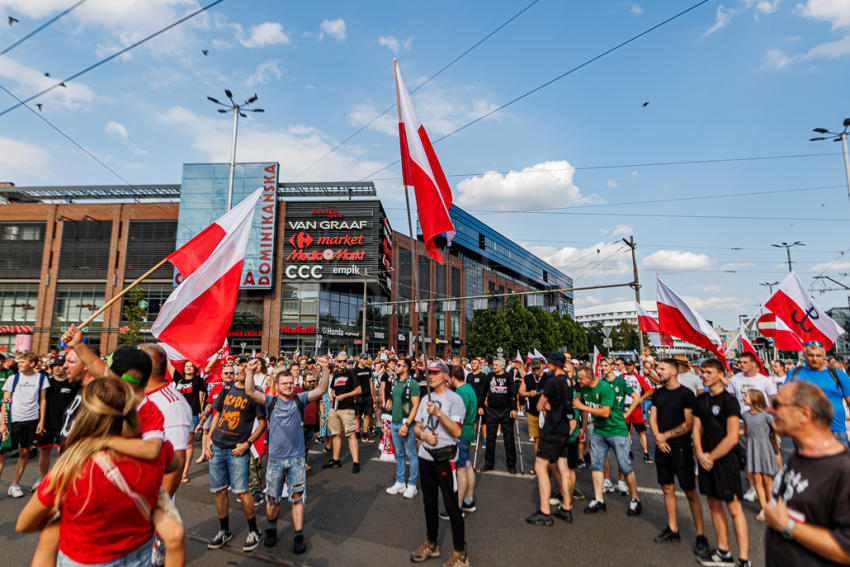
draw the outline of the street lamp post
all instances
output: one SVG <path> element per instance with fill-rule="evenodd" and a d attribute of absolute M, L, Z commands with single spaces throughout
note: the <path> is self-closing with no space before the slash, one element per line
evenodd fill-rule
<path fill-rule="evenodd" d="M 801 242 L 797 241 L 789 244 L 789 243 L 783 241 L 781 244 L 771 244 L 771 246 L 779 248 L 785 248 L 787 255 L 787 260 L 789 272 L 793 271 L 792 268 L 792 264 L 790 252 L 790 248 L 797 246 L 805 246 L 805 244 Z"/>
<path fill-rule="evenodd" d="M 780 282 L 777 281 L 773 282 L 760 282 L 759 286 L 760 285 L 763 286 L 768 287 L 771 295 L 773 294 L 773 287 L 779 284 L 779 283 Z"/>
<path fill-rule="evenodd" d="M 813 129 L 814 132 L 828 135 L 818 137 L 810 138 L 810 141 L 821 141 L 830 139 L 834 142 L 842 141 L 846 179 L 848 191 L 848 198 L 850 198 L 850 154 L 848 154 L 847 135 L 848 137 L 848 128 L 850 128 L 850 118 L 846 118 L 843 122 L 844 129 L 840 132 L 833 132 L 823 128 L 817 128 Z"/>
<path fill-rule="evenodd" d="M 237 104 L 233 99 L 232 93 L 228 88 L 224 91 L 230 102 L 229 106 L 212 97 L 208 96 L 206 99 L 224 108 L 218 108 L 218 112 L 223 114 L 229 111 L 233 111 L 233 120 L 232 141 L 227 202 L 227 210 L 229 211 L 232 206 L 232 202 L 234 175 L 236 152 L 238 121 L 239 116 L 247 118 L 246 112 L 262 113 L 265 110 L 261 108 L 248 109 L 247 107 L 255 102 L 259 97 L 255 94 L 241 104 Z"/>

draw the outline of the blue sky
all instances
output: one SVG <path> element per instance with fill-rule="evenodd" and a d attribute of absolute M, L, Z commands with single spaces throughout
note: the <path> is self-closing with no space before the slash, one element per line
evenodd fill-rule
<path fill-rule="evenodd" d="M 845 0 L 729 0 L 707 4 L 435 145 L 457 203 L 575 277 L 579 285 L 630 281 L 631 261 L 619 238 L 635 234 L 644 297 L 653 298 L 655 273 L 708 317 L 728 327 L 767 296 L 761 283 L 781 280 L 786 272 L 784 251 L 769 247 L 771 243 L 800 240 L 807 246 L 793 249 L 794 266 L 807 286 L 818 273 L 850 282 L 850 247 L 846 236 L 850 211 L 839 144 L 808 142 L 813 126 L 837 129 L 850 113 L 850 3 Z M 308 170 L 300 172 L 395 101 L 391 58 L 398 56 L 408 87 L 416 86 L 531 2 L 299 2 L 226 0 L 209 11 L 39 99 L 43 115 L 132 183 L 178 183 L 183 162 L 229 160 L 231 122 L 204 99 L 229 87 L 242 99 L 256 92 L 265 113 L 240 122 L 238 161 L 279 160 L 282 181 L 374 179 L 396 230 L 406 229 L 398 165 L 370 175 L 399 157 L 394 109 Z M 541 0 L 412 96 L 432 141 L 684 9 L 690 2 L 568 2 Z M 28 96 L 198 8 L 197 0 L 90 0 L 0 59 L 0 84 L 21 97 Z M 122 183 L 22 107 L 0 117 L 0 178 L 22 185 Z M 11 27 L 0 21 L 0 50 L 72 4 L 72 0 L 0 0 L 0 14 L 20 19 Z M 627 288 L 577 293 L 578 307 L 631 297 Z M 629 164 L 815 154 L 820 156 L 701 164 L 645 166 Z M 830 292 L 814 297 L 824 308 L 847 304 L 846 292 Z M 0 111 L 15 102 L 0 92 Z M 708 218 L 718 216 L 760 217 L 768 220 Z"/>

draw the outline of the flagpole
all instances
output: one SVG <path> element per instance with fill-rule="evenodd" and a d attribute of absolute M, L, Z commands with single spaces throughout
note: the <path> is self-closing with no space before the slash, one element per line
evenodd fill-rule
<path fill-rule="evenodd" d="M 168 261 L 168 257 L 166 257 L 138 278 L 131 283 L 102 306 L 77 326 L 78 328 L 82 328 L 86 326 L 124 295 L 144 280 L 149 277 L 157 270 L 161 267 Z"/>

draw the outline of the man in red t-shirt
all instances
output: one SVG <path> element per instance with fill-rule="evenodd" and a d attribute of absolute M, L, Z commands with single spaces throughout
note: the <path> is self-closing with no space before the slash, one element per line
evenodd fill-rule
<path fill-rule="evenodd" d="M 626 421 L 629 431 L 629 440 L 631 440 L 631 432 L 633 428 L 638 434 L 641 447 L 644 453 L 644 463 L 651 464 L 654 462 L 648 452 L 646 429 L 646 425 L 641 407 L 641 404 L 652 395 L 654 389 L 641 374 L 635 372 L 636 362 L 632 359 L 625 359 L 625 371 L 622 376 L 627 383 L 632 389 L 639 400 L 638 406 L 631 414 L 626 417 Z M 625 403 L 626 408 L 630 407 L 632 400 L 632 396 L 626 396 Z"/>

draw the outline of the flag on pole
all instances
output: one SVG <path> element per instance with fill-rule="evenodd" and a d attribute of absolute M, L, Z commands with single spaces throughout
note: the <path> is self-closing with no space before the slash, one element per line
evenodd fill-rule
<path fill-rule="evenodd" d="M 534 351 L 534 358 L 546 360 L 546 357 L 535 348 Z"/>
<path fill-rule="evenodd" d="M 721 362 L 728 368 L 728 363 L 722 348 L 722 342 L 719 336 L 707 321 L 682 298 L 671 289 L 657 276 L 657 295 L 658 321 L 661 332 L 686 341 L 698 347 L 708 350 L 716 355 Z"/>
<path fill-rule="evenodd" d="M 515 361 L 515 365 L 518 371 L 522 373 L 520 374 L 524 377 L 527 373 L 527 369 L 524 363 L 519 350 L 517 350 Z"/>
<path fill-rule="evenodd" d="M 647 333 L 651 344 L 656 347 L 669 346 L 673 346 L 673 338 L 661 332 L 658 322 L 643 308 L 643 306 L 636 302 L 636 309 L 640 331 Z"/>
<path fill-rule="evenodd" d="M 601 368 L 600 361 L 601 363 L 602 356 L 595 344 L 594 346 L 592 367 L 593 373 L 596 378 L 600 378 Z"/>
<path fill-rule="evenodd" d="M 403 82 L 397 60 L 394 60 L 399 121 L 399 131 L 403 185 L 414 187 L 420 226 L 428 253 L 438 264 L 443 264 L 443 259 L 434 241 L 435 236 L 445 234 L 449 246 L 455 235 L 455 230 L 448 212 L 452 204 L 451 190 L 423 125 L 419 121 L 410 96 Z"/>
<path fill-rule="evenodd" d="M 239 289 L 240 278 L 254 213 L 263 189 L 259 188 L 253 193 L 168 257 L 184 279 L 167 299 L 151 329 L 154 336 L 201 369 L 205 366 L 207 360 L 220 349 L 232 321 Z"/>
<path fill-rule="evenodd" d="M 762 361 L 758 355 L 754 347 L 747 337 L 745 329 L 742 326 L 740 333 L 742 344 L 742 349 L 744 353 L 750 353 L 755 357 L 760 369 L 759 371 L 762 375 L 767 376 L 769 375 Z"/>
<path fill-rule="evenodd" d="M 757 327 L 760 333 L 765 336 L 773 339 L 776 350 L 795 351 L 799 352 L 805 350 L 801 340 L 782 320 L 777 318 L 775 314 L 771 313 L 766 313 L 757 320 Z"/>
<path fill-rule="evenodd" d="M 777 316 L 777 323 L 780 319 L 801 339 L 804 344 L 810 341 L 818 341 L 827 351 L 845 331 L 820 308 L 806 291 L 800 279 L 794 272 L 790 272 L 782 282 L 779 287 L 763 305 Z"/>
<path fill-rule="evenodd" d="M 533 357 L 532 353 L 528 352 L 526 356 L 525 363 L 528 364 L 533 360 L 534 356 Z"/>

